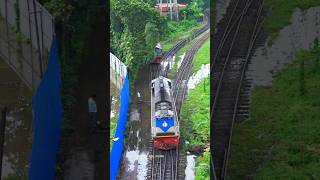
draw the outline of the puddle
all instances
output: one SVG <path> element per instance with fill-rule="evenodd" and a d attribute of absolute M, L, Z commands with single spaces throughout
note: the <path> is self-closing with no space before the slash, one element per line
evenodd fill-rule
<path fill-rule="evenodd" d="M 210 64 L 205 64 L 207 65 L 202 64 L 201 69 L 199 70 L 190 77 L 188 83 L 188 89 L 194 89 L 198 83 L 200 83 L 202 79 L 209 76 L 210 74 Z"/>
<path fill-rule="evenodd" d="M 162 61 L 161 64 L 162 70 L 169 69 L 170 71 L 173 67 L 175 63 L 175 54 L 173 57 L 166 61 Z"/>
<path fill-rule="evenodd" d="M 185 180 L 194 180 L 195 178 L 195 169 L 196 159 L 195 161 L 196 156 L 192 154 L 191 155 L 188 151 L 187 160 L 187 166 L 185 170 Z"/>
<path fill-rule="evenodd" d="M 126 154 L 126 158 L 128 162 L 127 167 L 127 171 L 136 173 L 136 178 L 139 180 L 143 180 L 146 178 L 147 174 L 147 154 L 143 152 L 142 153 L 138 150 L 134 151 L 127 151 Z"/>
<path fill-rule="evenodd" d="M 123 153 L 123 159 L 121 163 L 121 167 L 117 179 L 134 180 L 141 180 L 146 179 L 147 171 L 147 163 L 149 150 L 150 134 L 150 98 L 149 83 L 145 83 L 150 81 L 149 71 L 149 67 L 145 67 L 140 70 L 135 83 L 132 90 L 133 92 L 131 98 L 129 117 L 126 128 L 127 134 L 126 140 L 125 149 Z M 142 98 L 142 103 L 138 104 L 137 98 L 137 94 L 138 90 L 141 94 Z"/>
<path fill-rule="evenodd" d="M 132 121 L 140 121 L 140 114 L 138 110 L 138 109 L 133 108 L 131 112 L 130 111 L 130 116 L 129 120 Z"/>
<path fill-rule="evenodd" d="M 257 48 L 252 59 L 248 69 L 251 73 L 253 77 L 253 86 L 271 86 L 273 78 L 284 66 L 291 63 L 294 57 L 297 52 L 303 49 L 308 49 L 312 47 L 314 39 L 317 37 L 319 38 L 320 22 L 320 7 L 314 7 L 302 12 L 300 9 L 296 9 L 293 14 L 291 18 L 291 24 L 280 31 L 278 37 L 274 39 L 273 43 L 269 48 L 268 43 L 268 38 L 264 46 Z"/>
<path fill-rule="evenodd" d="M 179 69 L 183 61 L 186 54 L 187 53 L 183 53 L 180 57 L 180 61 L 179 59 L 177 66 L 177 71 Z"/>

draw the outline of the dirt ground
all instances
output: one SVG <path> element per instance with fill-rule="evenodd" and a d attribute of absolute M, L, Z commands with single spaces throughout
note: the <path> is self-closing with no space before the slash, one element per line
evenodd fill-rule
<path fill-rule="evenodd" d="M 149 74 L 150 70 L 148 65 L 147 65 L 141 69 L 138 74 L 137 79 L 133 87 L 129 87 L 133 93 L 131 100 L 129 113 L 129 118 L 127 124 L 127 134 L 125 144 L 125 148 L 123 154 L 121 165 L 118 175 L 118 179 L 131 180 L 143 180 L 147 174 L 147 160 L 149 144 L 151 138 L 150 131 L 150 98 L 149 83 L 151 80 Z M 142 96 L 143 102 L 139 108 L 137 101 L 137 94 L 138 90 Z M 138 109 L 141 108 L 141 110 Z"/>

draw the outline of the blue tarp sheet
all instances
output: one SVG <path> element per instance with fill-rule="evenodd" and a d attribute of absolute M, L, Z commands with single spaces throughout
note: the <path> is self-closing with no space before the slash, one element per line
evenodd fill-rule
<path fill-rule="evenodd" d="M 129 82 L 128 73 L 120 93 L 120 107 L 119 116 L 116 129 L 115 135 L 114 137 L 119 139 L 114 142 L 113 143 L 112 149 L 110 155 L 110 180 L 115 180 L 118 172 L 119 164 L 120 166 L 121 157 L 124 145 L 123 146 L 124 140 L 124 136 L 128 114 L 130 99 L 129 86 Z"/>
<path fill-rule="evenodd" d="M 37 89 L 32 101 L 32 105 L 34 116 L 34 138 L 33 142 L 31 162 L 30 161 L 29 178 L 31 180 L 55 180 L 56 159 L 60 138 L 61 131 L 60 129 L 62 116 L 61 91 L 61 85 L 60 68 L 59 64 L 58 55 L 57 42 L 54 36 L 53 39 L 50 52 L 48 68 L 43 77 L 38 88 Z"/>

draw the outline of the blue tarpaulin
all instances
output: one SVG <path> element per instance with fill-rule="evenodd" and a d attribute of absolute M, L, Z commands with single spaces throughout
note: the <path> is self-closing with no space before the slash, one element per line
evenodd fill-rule
<path fill-rule="evenodd" d="M 121 157 L 124 145 L 123 146 L 124 140 L 124 136 L 128 114 L 130 100 L 129 85 L 129 80 L 128 75 L 127 73 L 126 78 L 120 93 L 120 107 L 119 116 L 116 129 L 115 136 L 114 135 L 115 140 L 113 143 L 112 149 L 110 155 L 110 180 L 115 180 L 118 172 L 119 164 L 120 166 Z"/>
<path fill-rule="evenodd" d="M 57 155 L 58 148 L 60 140 L 61 130 L 60 130 L 62 115 L 61 92 L 61 83 L 60 68 L 59 64 L 58 55 L 57 42 L 55 37 L 53 37 L 50 53 L 48 67 L 37 89 L 32 101 L 32 105 L 34 116 L 34 137 L 32 149 L 32 155 L 30 164 L 29 175 L 29 180 L 55 180 L 56 159 Z"/>

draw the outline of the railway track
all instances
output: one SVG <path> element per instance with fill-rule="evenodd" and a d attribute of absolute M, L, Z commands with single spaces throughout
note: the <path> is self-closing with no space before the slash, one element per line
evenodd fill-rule
<path fill-rule="evenodd" d="M 192 72 L 192 61 L 194 56 L 197 51 L 209 37 L 210 36 L 210 32 L 206 32 L 199 40 L 195 42 L 195 43 L 191 48 L 187 50 L 186 54 L 181 64 L 175 77 L 172 89 L 173 95 L 173 100 L 176 106 L 177 114 L 180 114 L 181 104 L 182 106 L 182 101 L 184 100 L 187 89 L 187 86 L 188 80 Z"/>
<path fill-rule="evenodd" d="M 168 50 L 168 51 L 163 57 L 163 61 L 170 61 L 177 52 L 188 43 L 190 42 L 206 31 L 210 28 L 210 25 L 209 18 L 205 18 L 207 19 L 207 23 L 200 29 L 195 32 L 187 38 L 180 41 L 174 46 Z M 165 69 L 162 70 L 162 75 L 166 76 L 168 72 L 168 70 L 166 66 Z"/>
<path fill-rule="evenodd" d="M 215 53 L 213 61 L 211 65 L 211 80 L 213 85 L 211 89 L 211 121 L 211 133 L 214 137 L 211 141 L 211 166 L 214 179 L 222 180 L 227 177 L 228 157 L 229 157 L 232 132 L 235 122 L 248 117 L 249 115 L 250 93 L 250 79 L 246 75 L 246 69 L 247 67 L 261 30 L 263 19 L 262 17 L 264 0 L 233 0 L 227 11 L 227 17 L 218 24 L 218 30 L 214 38 L 214 42 L 218 42 L 213 47 Z"/>
<path fill-rule="evenodd" d="M 154 148 L 151 140 L 149 148 L 148 167 L 147 179 L 156 180 L 184 180 L 184 169 L 179 167 L 184 163 L 178 147 L 174 149 L 166 151 Z M 174 105 L 177 109 L 177 114 L 179 114 L 181 105 L 186 93 L 187 89 L 187 81 L 191 75 L 192 69 L 192 61 L 193 57 L 196 52 L 201 46 L 209 37 L 210 32 L 208 32 L 202 37 L 188 50 L 184 59 L 179 69 L 173 84 L 173 101 Z M 208 22 L 205 26 L 195 32 L 189 37 L 186 39 L 182 40 L 169 50 L 164 56 L 163 60 L 166 61 L 171 60 L 174 55 L 184 46 L 189 42 L 208 30 L 210 26 Z M 161 66 L 157 64 L 150 64 L 150 78 L 153 79 L 157 78 L 160 75 L 167 77 L 168 69 L 161 69 Z"/>
<path fill-rule="evenodd" d="M 149 156 L 148 169 L 148 179 L 157 180 L 175 180 L 184 179 L 184 173 L 179 166 L 180 159 L 179 148 L 174 149 L 167 151 L 160 150 L 153 147 L 151 141 L 150 146 L 150 152 L 151 156 Z M 179 114 L 181 105 L 186 93 L 187 89 L 187 82 L 191 74 L 192 70 L 192 61 L 193 57 L 197 51 L 201 46 L 209 37 L 210 33 L 208 32 L 202 37 L 188 50 L 184 59 L 179 69 L 175 80 L 172 88 L 173 94 L 173 102 L 177 110 L 177 114 Z M 156 66 L 150 66 L 152 67 L 151 71 L 154 71 L 154 77 L 162 71 Z"/>
<path fill-rule="evenodd" d="M 179 170 L 179 148 L 168 150 L 167 151 L 161 150 L 155 148 L 151 148 L 152 154 L 153 155 L 149 155 L 149 166 L 148 176 L 147 179 L 156 180 L 174 180 L 183 179 L 181 175 L 178 170 Z M 152 141 L 150 144 L 151 144 L 152 147 Z"/>

